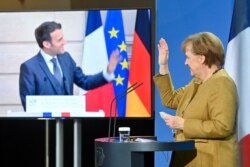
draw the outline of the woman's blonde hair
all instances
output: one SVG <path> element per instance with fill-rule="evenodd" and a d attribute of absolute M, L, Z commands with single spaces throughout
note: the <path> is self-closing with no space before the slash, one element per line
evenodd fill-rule
<path fill-rule="evenodd" d="M 225 61 L 225 57 L 224 48 L 222 43 L 220 39 L 215 35 L 209 32 L 202 32 L 190 36 L 186 38 L 183 42 L 181 46 L 182 51 L 185 52 L 187 45 L 190 45 L 193 53 L 199 55 L 203 55 L 205 56 L 205 60 L 204 64 L 208 66 L 209 67 L 214 64 L 218 66 L 218 67 L 222 67 L 223 66 Z"/>

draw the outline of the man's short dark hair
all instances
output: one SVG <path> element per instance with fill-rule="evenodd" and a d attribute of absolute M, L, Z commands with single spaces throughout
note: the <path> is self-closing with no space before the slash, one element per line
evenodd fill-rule
<path fill-rule="evenodd" d="M 60 23 L 57 23 L 53 21 L 48 21 L 43 23 L 35 29 L 35 37 L 38 44 L 40 48 L 43 48 L 44 47 L 43 44 L 44 41 L 48 41 L 51 42 L 51 38 L 50 34 L 56 30 L 59 29 L 63 28 L 62 27 Z"/>

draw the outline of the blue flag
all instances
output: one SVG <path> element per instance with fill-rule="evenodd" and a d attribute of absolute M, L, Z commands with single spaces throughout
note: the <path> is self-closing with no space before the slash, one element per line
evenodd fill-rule
<path fill-rule="evenodd" d="M 104 33 L 105 37 L 108 56 L 110 56 L 112 52 L 116 49 L 119 49 L 122 58 L 121 62 L 117 65 L 117 67 L 115 71 L 115 79 L 113 82 L 116 97 L 126 91 L 128 83 L 128 73 L 129 75 L 128 66 L 127 47 L 125 39 L 123 23 L 123 19 L 121 10 L 109 10 L 107 13 L 106 21 L 104 29 Z M 126 96 L 121 98 L 117 99 L 117 108 L 118 116 L 121 117 L 125 117 L 126 115 Z"/>

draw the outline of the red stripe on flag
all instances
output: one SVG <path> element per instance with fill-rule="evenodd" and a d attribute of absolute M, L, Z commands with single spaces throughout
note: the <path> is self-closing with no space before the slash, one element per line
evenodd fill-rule
<path fill-rule="evenodd" d="M 111 82 L 107 84 L 98 88 L 89 91 L 85 94 L 86 98 L 86 111 L 89 112 L 93 111 L 95 112 L 100 110 L 100 109 L 104 111 L 105 113 L 105 117 L 109 116 L 110 114 L 110 104 L 112 100 L 114 97 L 114 91 L 113 87 L 112 82 Z M 113 111 L 115 111 L 115 106 L 116 104 L 114 102 L 113 107 Z M 115 114 L 115 112 L 112 112 L 112 116 L 116 115 Z"/>
<path fill-rule="evenodd" d="M 149 113 L 151 113 L 151 74 L 150 55 L 136 32 L 135 32 L 134 36 L 134 40 L 132 54 L 130 70 L 129 79 L 130 83 L 132 84 L 136 82 L 141 83 L 142 81 L 143 85 L 140 88 L 135 90 L 137 94 L 146 108 Z"/>
<path fill-rule="evenodd" d="M 240 144 L 241 164 L 242 167 L 250 167 L 250 157 L 249 159 L 250 151 L 250 134 L 248 134 L 248 135 L 244 137 L 240 140 Z"/>

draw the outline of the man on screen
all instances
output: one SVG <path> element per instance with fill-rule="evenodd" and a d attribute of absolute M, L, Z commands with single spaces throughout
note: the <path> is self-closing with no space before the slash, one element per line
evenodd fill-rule
<path fill-rule="evenodd" d="M 85 75 L 80 67 L 77 67 L 75 62 L 72 58 L 70 54 L 64 50 L 64 46 L 66 43 L 63 33 L 61 24 L 53 21 L 51 22 L 45 22 L 36 28 L 35 33 L 36 40 L 40 48 L 41 48 L 37 55 L 28 60 L 21 64 L 20 70 L 19 87 L 19 91 L 22 104 L 25 111 L 26 109 L 26 95 L 73 95 L 73 85 L 74 83 L 81 88 L 87 90 L 93 89 L 103 85 L 111 81 L 114 77 L 113 73 L 120 59 L 120 55 L 118 50 L 113 51 L 110 57 L 109 63 L 106 69 L 94 75 Z"/>

